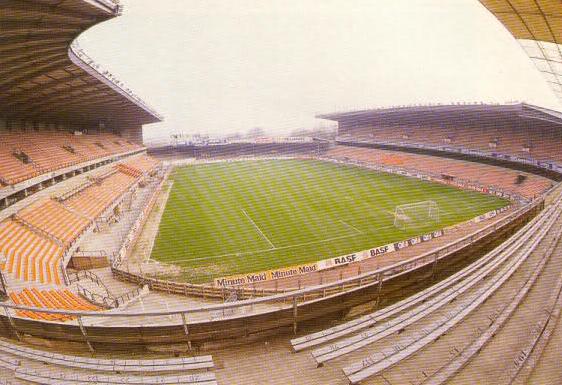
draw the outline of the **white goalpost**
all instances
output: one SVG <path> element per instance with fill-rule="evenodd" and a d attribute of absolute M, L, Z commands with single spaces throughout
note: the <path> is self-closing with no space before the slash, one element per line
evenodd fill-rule
<path fill-rule="evenodd" d="M 439 223 L 440 219 L 439 206 L 434 200 L 424 201 L 406 204 L 396 206 L 394 214 L 394 226 L 402 230 L 404 230 L 409 227 L 419 227 L 431 222 Z"/>

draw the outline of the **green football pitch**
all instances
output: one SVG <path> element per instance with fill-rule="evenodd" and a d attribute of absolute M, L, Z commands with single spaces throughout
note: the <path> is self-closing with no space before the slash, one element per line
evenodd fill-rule
<path fill-rule="evenodd" d="M 314 261 L 359 251 L 422 234 L 473 218 L 488 211 L 508 205 L 507 200 L 406 177 L 377 172 L 357 167 L 312 160 L 262 160 L 193 165 L 177 168 L 172 174 L 173 186 L 162 218 L 152 254 L 153 259 L 182 266 L 185 279 L 194 282 L 204 282 L 216 277 L 264 270 Z M 428 221 L 400 229 L 393 226 L 395 206 L 428 200 L 438 202 L 440 222 Z"/>

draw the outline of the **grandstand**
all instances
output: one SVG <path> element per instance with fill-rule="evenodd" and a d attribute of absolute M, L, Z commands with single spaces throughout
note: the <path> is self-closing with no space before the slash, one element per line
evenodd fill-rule
<path fill-rule="evenodd" d="M 142 143 L 142 125 L 162 120 L 161 116 L 73 43 L 83 30 L 121 15 L 122 7 L 116 0 L 6 0 L 0 6 L 0 289 L 0 384 L 357 384 L 560 383 L 560 319 L 562 283 L 562 113 L 526 103 L 426 105 L 322 114 L 317 117 L 339 122 L 336 142 L 315 139 L 259 140 L 200 146 L 186 145 L 149 150 Z M 560 23 L 562 8 L 557 1 L 516 2 L 481 0 L 522 44 L 560 97 Z M 171 220 L 165 210 L 176 205 L 183 215 Z M 182 236 L 187 245 L 173 243 Z"/>
<path fill-rule="evenodd" d="M 339 142 L 350 141 L 376 145 L 382 148 L 392 148 L 396 147 L 433 150 L 444 152 L 454 152 L 476 157 L 484 157 L 521 163 L 560 172 L 562 160 L 558 144 L 562 141 L 562 116 L 559 112 L 523 103 L 506 105 L 469 104 L 465 105 L 439 105 L 391 108 L 318 115 L 319 118 L 337 121 L 339 126 Z"/>

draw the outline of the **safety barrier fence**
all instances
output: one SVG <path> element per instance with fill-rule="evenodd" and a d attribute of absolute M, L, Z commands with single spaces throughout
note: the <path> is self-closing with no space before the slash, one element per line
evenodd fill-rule
<path fill-rule="evenodd" d="M 323 284 L 309 287 L 311 290 L 303 289 L 299 290 L 291 289 L 271 289 L 255 287 L 232 287 L 228 288 L 211 286 L 211 285 L 176 282 L 147 277 L 134 273 L 125 271 L 120 268 L 112 267 L 112 271 L 115 277 L 121 280 L 142 285 L 148 285 L 153 290 L 176 294 L 182 294 L 188 296 L 198 296 L 206 298 L 216 298 L 224 300 L 234 291 L 238 298 L 250 299 L 260 297 L 269 297 L 273 300 L 280 294 L 295 292 L 303 292 L 302 300 L 326 297 L 349 289 L 367 285 L 377 282 L 383 277 L 389 277 L 419 268 L 438 261 L 474 243 L 504 227 L 516 219 L 543 205 L 543 198 L 512 212 L 499 220 L 454 241 L 428 252 L 404 261 L 373 271 L 362 273 L 359 268 L 357 276 L 340 280 L 329 284 Z M 283 295 L 277 300 L 283 300 Z"/>
<path fill-rule="evenodd" d="M 87 317 L 92 319 L 125 317 L 130 320 L 134 318 L 142 318 L 145 322 L 152 317 L 173 316 L 181 316 L 186 318 L 206 313 L 211 319 L 216 316 L 215 312 L 223 312 L 227 310 L 237 316 L 241 313 L 247 313 L 248 308 L 254 311 L 260 305 L 266 312 L 282 308 L 292 307 L 296 310 L 299 304 L 339 295 L 341 293 L 376 285 L 381 289 L 383 282 L 426 266 L 430 266 L 437 263 L 448 255 L 465 247 L 508 225 L 513 221 L 543 207 L 544 198 L 542 197 L 491 224 L 435 250 L 389 266 L 338 281 L 329 283 L 262 297 L 242 300 L 230 303 L 204 305 L 204 306 L 176 310 L 164 311 L 126 312 L 89 312 L 47 309 L 41 308 L 40 313 L 60 314 L 73 315 L 79 319 Z M 135 276 L 130 279 L 137 279 L 139 284 L 147 285 L 151 289 L 162 288 L 171 293 L 180 293 L 189 292 L 192 285 L 145 278 Z M 5 303 L 0 303 L 3 313 L 10 318 L 15 310 L 39 311 L 32 307 L 21 306 Z M 247 293 L 252 293 L 257 297 L 266 290 L 262 289 L 243 289 Z M 228 296 L 229 291 L 216 288 L 217 292 Z M 126 273 L 114 268 L 113 271 L 126 277 Z M 211 289 L 211 287 L 206 287 L 202 290 Z M 237 309 L 241 312 L 231 311 Z"/>
<path fill-rule="evenodd" d="M 232 292 L 236 292 L 238 298 L 251 298 L 269 296 L 297 289 L 295 288 L 279 289 L 277 285 L 272 289 L 258 288 L 254 286 L 250 288 L 239 285 L 227 288 L 217 287 L 222 285 L 193 284 L 159 279 L 145 276 L 142 272 L 131 272 L 128 265 L 124 266 L 123 262 L 129 255 L 136 240 L 140 235 L 142 229 L 166 178 L 165 176 L 154 194 L 139 216 L 137 223 L 131 230 L 112 264 L 112 270 L 115 277 L 123 281 L 140 284 L 147 284 L 154 290 L 189 296 L 199 296 L 205 298 L 219 298 L 224 301 Z M 359 161 L 345 161 L 323 157 L 308 157 L 336 163 L 342 163 L 415 178 L 441 181 L 441 177 L 437 175 L 432 175 L 416 171 Z M 523 205 L 529 201 L 516 194 L 508 193 L 497 187 L 487 186 L 474 182 L 459 180 L 454 185 L 514 200 Z M 171 167 L 166 172 L 166 177 L 170 173 Z M 362 269 L 358 266 L 358 276 Z M 483 218 L 478 217 L 476 222 Z M 238 161 L 237 158 L 230 161 Z M 224 160 L 212 160 L 215 162 Z M 302 288 L 299 283 L 298 288 Z"/>
<path fill-rule="evenodd" d="M 173 310 L 145 311 L 141 301 L 142 311 L 76 311 L 27 307 L 0 302 L 0 320 L 6 327 L 5 332 L 9 332 L 21 339 L 23 335 L 33 335 L 86 343 L 93 352 L 96 343 L 107 344 L 135 343 L 139 344 L 184 342 L 191 346 L 192 342 L 246 335 L 263 331 L 282 328 L 291 328 L 296 334 L 298 323 L 364 302 L 366 298 L 379 301 L 384 282 L 397 282 L 424 267 L 430 270 L 451 253 L 479 240 L 519 219 L 524 220 L 544 207 L 544 196 L 493 223 L 439 249 L 384 268 L 343 279 L 339 281 L 257 298 L 186 308 L 175 305 Z M 24 319 L 15 315 L 17 310 L 54 314 L 65 314 L 74 318 L 64 324 L 57 321 L 43 321 Z M 540 219 L 552 210 L 546 210 L 539 214 Z M 149 287 L 151 282 L 143 282 Z"/>

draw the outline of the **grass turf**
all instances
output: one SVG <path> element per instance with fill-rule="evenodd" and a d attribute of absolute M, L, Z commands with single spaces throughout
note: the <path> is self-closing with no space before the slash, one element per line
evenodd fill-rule
<path fill-rule="evenodd" d="M 174 182 L 160 225 L 152 255 L 154 259 L 179 265 L 183 268 L 184 278 L 192 282 L 205 282 L 215 277 L 263 270 L 313 261 L 354 252 L 404 239 L 467 220 L 489 211 L 510 204 L 506 200 L 474 192 L 461 190 L 440 184 L 348 166 L 319 161 L 297 160 L 260 160 L 196 165 L 177 168 L 171 177 Z M 430 222 L 400 230 L 393 226 L 395 206 L 426 200 L 436 200 L 440 209 L 440 223 Z"/>

